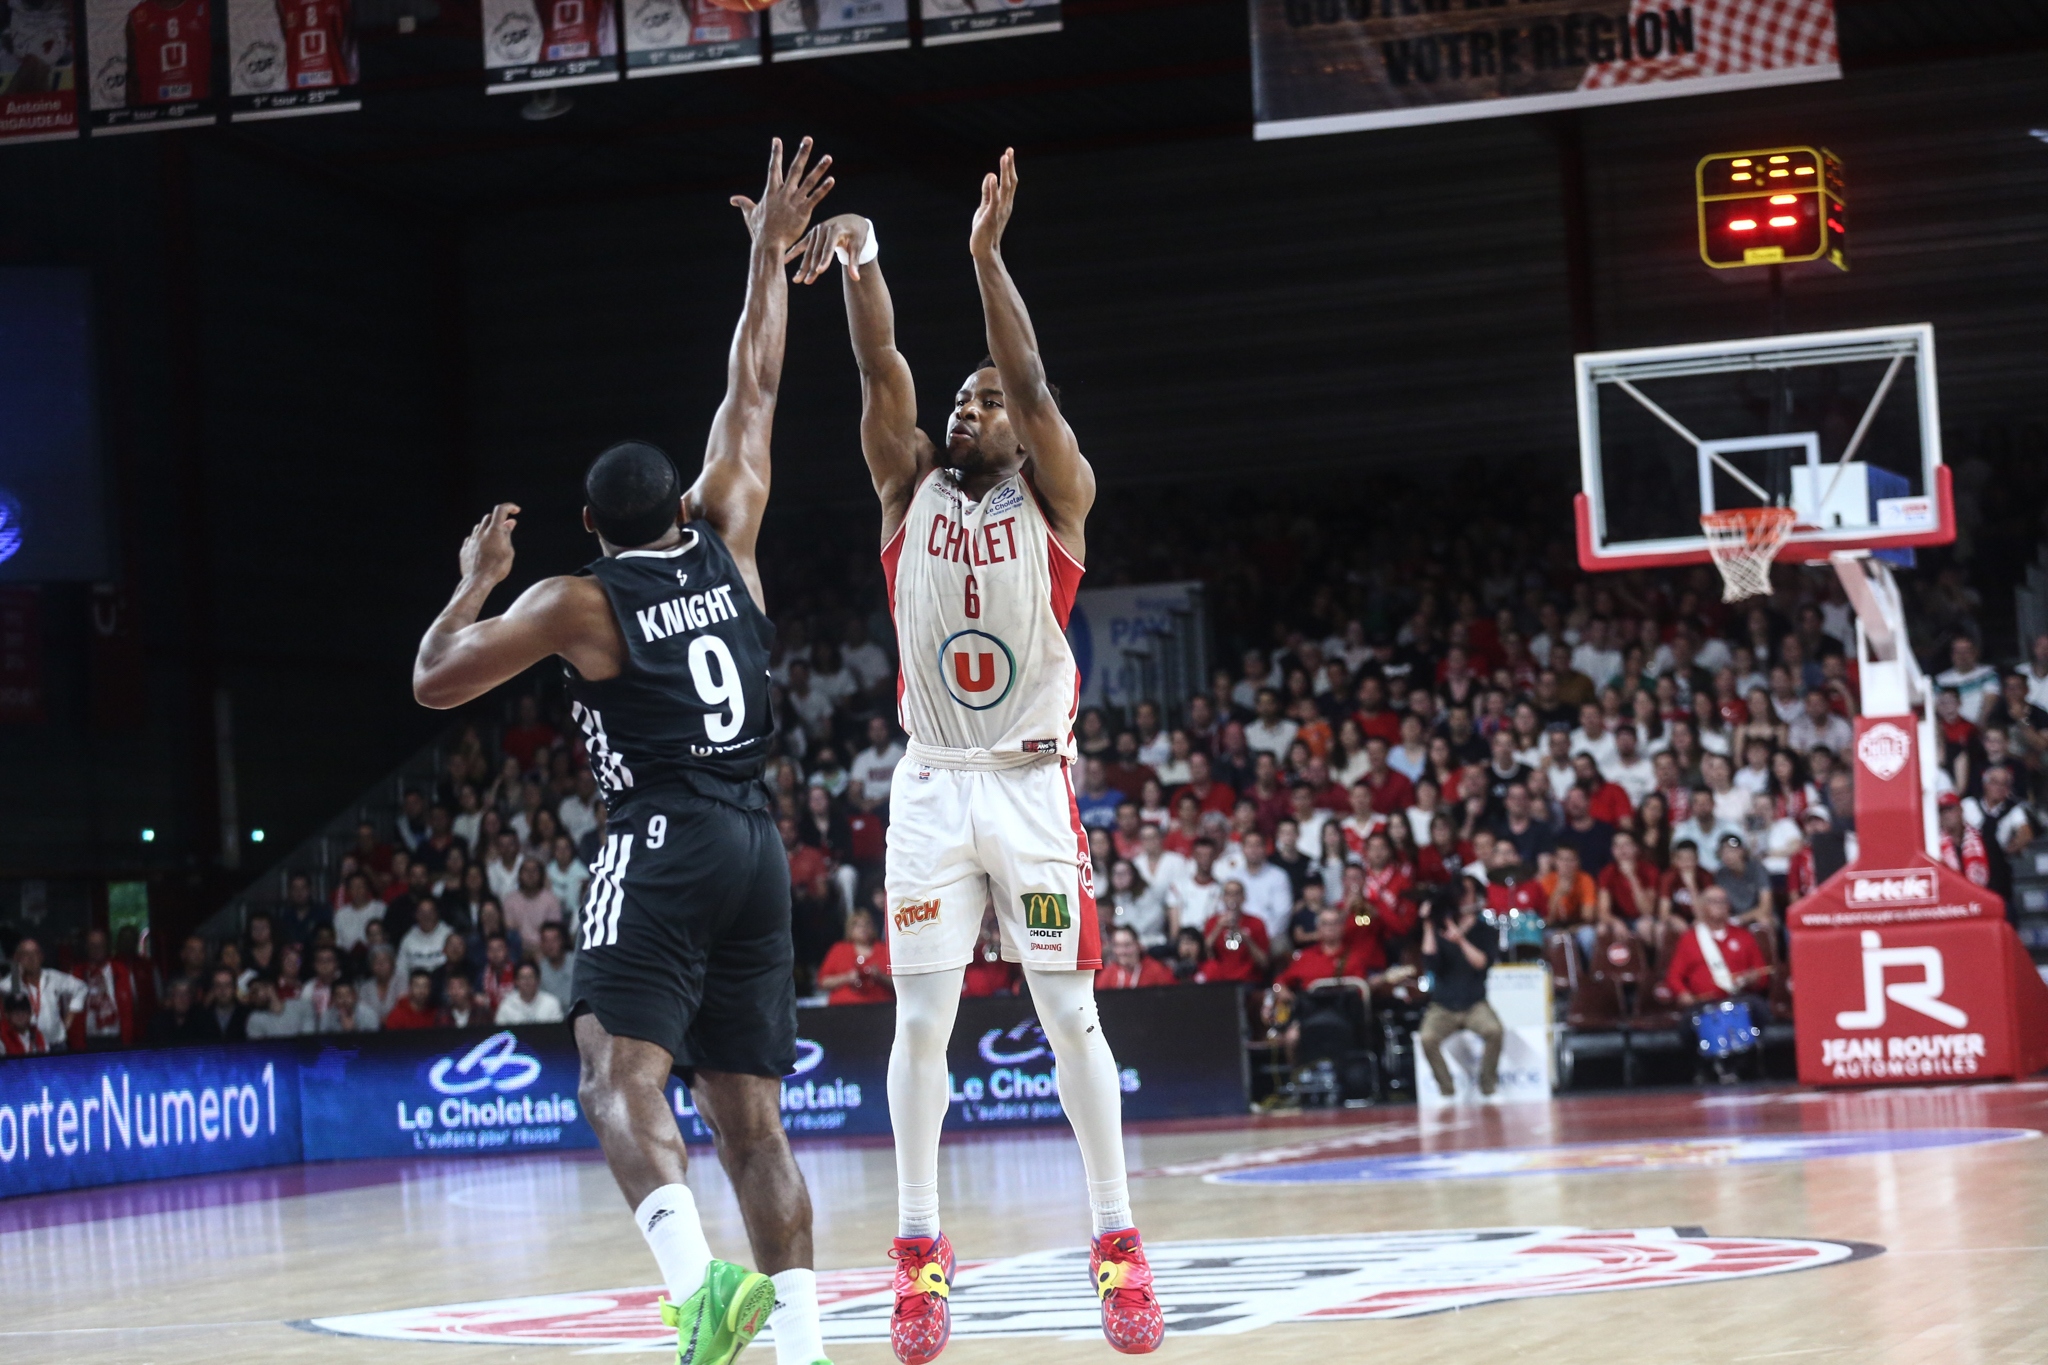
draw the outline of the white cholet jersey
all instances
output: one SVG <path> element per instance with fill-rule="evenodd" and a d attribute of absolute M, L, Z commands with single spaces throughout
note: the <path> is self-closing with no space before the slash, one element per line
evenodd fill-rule
<path fill-rule="evenodd" d="M 882 552 L 900 655 L 899 716 L 920 760 L 945 766 L 1005 767 L 1047 756 L 1074 759 L 1072 725 L 1078 703 L 1079 674 L 1064 631 L 1084 569 L 1056 539 L 1031 486 L 1020 471 L 992 487 L 978 503 L 967 501 L 948 470 L 934 470 L 919 483 L 902 526 Z"/>

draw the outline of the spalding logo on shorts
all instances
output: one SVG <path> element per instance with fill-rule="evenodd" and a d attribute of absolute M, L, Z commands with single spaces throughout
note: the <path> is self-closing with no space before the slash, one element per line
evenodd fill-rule
<path fill-rule="evenodd" d="M 990 709 L 1003 702 L 1014 685 L 1017 673 L 1016 661 L 1010 648 L 998 638 L 984 631 L 968 629 L 953 633 L 941 646 L 939 661 L 942 682 L 953 699 L 966 708 L 978 711 Z"/>

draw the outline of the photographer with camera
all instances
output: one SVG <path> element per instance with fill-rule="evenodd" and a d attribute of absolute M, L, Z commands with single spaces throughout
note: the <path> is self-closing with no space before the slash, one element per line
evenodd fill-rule
<path fill-rule="evenodd" d="M 1454 1033 L 1468 1029 L 1480 1037 L 1483 1048 L 1479 1085 L 1481 1096 L 1491 1096 L 1497 1089 L 1499 1062 L 1504 1040 L 1504 1028 L 1486 1000 L 1486 975 L 1500 954 L 1496 930 L 1480 917 L 1484 893 L 1476 879 L 1466 876 L 1454 894 L 1447 888 L 1430 896 L 1424 922 L 1421 954 L 1424 968 L 1432 975 L 1431 999 L 1420 1026 L 1420 1044 L 1442 1095 L 1447 1098 L 1455 1093 L 1455 1081 L 1442 1055 L 1442 1044 Z"/>

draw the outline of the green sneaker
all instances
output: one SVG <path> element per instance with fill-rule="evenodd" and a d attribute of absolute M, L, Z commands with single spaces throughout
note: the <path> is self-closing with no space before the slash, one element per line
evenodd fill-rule
<path fill-rule="evenodd" d="M 753 1340 L 773 1308 L 776 1297 L 772 1281 L 766 1276 L 725 1261 L 712 1260 L 701 1287 L 679 1306 L 664 1299 L 658 1302 L 663 1323 L 677 1329 L 676 1365 L 727 1365 Z"/>

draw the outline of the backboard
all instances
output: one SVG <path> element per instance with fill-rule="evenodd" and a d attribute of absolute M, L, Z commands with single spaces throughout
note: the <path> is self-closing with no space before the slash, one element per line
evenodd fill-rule
<path fill-rule="evenodd" d="M 1766 505 L 1791 506 L 1798 517 L 1779 559 L 1815 563 L 1843 549 L 1902 550 L 1954 541 L 1955 527 L 1949 476 L 1941 455 L 1932 327 L 1912 325 L 1583 354 L 1574 357 L 1583 490 L 1575 500 L 1579 560 L 1588 572 L 1705 563 L 1711 558 L 1698 518 L 1705 512 Z"/>

